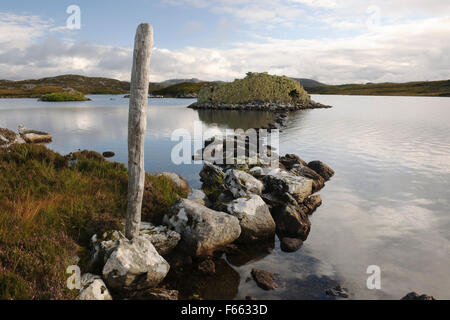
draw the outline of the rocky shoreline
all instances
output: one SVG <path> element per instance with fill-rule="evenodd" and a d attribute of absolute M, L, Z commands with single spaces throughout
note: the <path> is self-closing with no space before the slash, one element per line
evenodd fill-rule
<path fill-rule="evenodd" d="M 188 108 L 199 110 L 205 109 L 228 110 L 241 110 L 264 111 L 272 111 L 274 112 L 291 111 L 310 109 L 333 108 L 330 106 L 326 105 L 312 101 L 307 103 L 295 102 L 289 102 L 285 103 L 281 102 L 272 102 L 250 101 L 251 102 L 229 104 L 227 103 L 220 103 L 206 102 L 202 103 L 196 102 L 188 106 Z"/>
<path fill-rule="evenodd" d="M 16 144 L 33 143 L 42 143 L 44 144 L 52 142 L 52 137 L 49 133 L 25 128 L 23 125 L 19 125 L 18 134 L 13 131 L 5 128 L 0 128 L 0 148 L 7 148 L 12 145 Z"/>
<path fill-rule="evenodd" d="M 275 236 L 279 238 L 281 250 L 287 253 L 296 252 L 308 238 L 311 228 L 310 216 L 322 205 L 322 199 L 318 193 L 333 176 L 335 171 L 321 161 L 305 161 L 295 154 L 287 154 L 279 158 L 279 166 L 275 169 L 262 161 L 252 164 L 215 164 L 205 161 L 199 174 L 202 182 L 201 189 L 191 189 L 186 180 L 176 173 L 164 172 L 160 174 L 186 193 L 186 198 L 181 197 L 163 215 L 161 223 L 142 222 L 139 235 L 130 241 L 123 236 L 124 227 L 107 231 L 100 234 L 90 234 L 89 254 L 80 264 L 82 268 L 81 286 L 77 299 L 84 300 L 139 299 L 149 300 L 203 299 L 197 294 L 188 294 L 183 279 L 194 274 L 197 280 L 208 281 L 223 277 L 223 268 L 231 268 L 219 257 L 224 253 L 233 256 L 248 251 L 267 250 L 267 242 L 273 245 Z M 247 278 L 263 290 L 277 290 L 282 284 L 281 276 L 266 270 L 252 269 Z M 8 145 L 27 142 L 17 140 L 30 131 L 20 126 L 19 135 L 7 129 L 0 129 L 0 142 L 8 139 Z M 330 297 L 346 298 L 350 296 L 347 290 L 338 286 L 325 292 Z M 410 294 L 403 299 L 435 299 L 424 295 Z M 215 143 L 213 139 L 207 143 Z"/>

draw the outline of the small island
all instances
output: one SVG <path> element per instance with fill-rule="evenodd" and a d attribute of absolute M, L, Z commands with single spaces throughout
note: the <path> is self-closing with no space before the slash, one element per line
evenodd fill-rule
<path fill-rule="evenodd" d="M 190 105 L 189 108 L 196 109 L 215 109 L 238 110 L 264 110 L 277 111 L 323 108 L 327 108 L 331 107 L 313 101 L 299 82 L 285 76 L 270 75 L 267 73 L 255 73 L 249 72 L 244 79 L 237 79 L 233 82 L 229 83 L 217 83 L 212 86 L 200 90 L 197 102 Z"/>
<path fill-rule="evenodd" d="M 89 101 L 90 99 L 86 97 L 83 93 L 75 91 L 72 91 L 68 92 L 58 92 L 46 94 L 42 96 L 39 100 L 41 101 L 50 102 L 57 102 L 78 101 Z"/>

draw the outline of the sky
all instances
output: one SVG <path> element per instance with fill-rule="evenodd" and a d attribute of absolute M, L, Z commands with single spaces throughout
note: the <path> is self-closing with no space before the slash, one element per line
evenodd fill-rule
<path fill-rule="evenodd" d="M 329 84 L 439 80 L 450 78 L 450 0 L 444 0 L 163 0 L 132 0 L 124 1 L 102 0 L 42 0 L 38 1 L 0 0 L 0 79 L 16 80 L 47 77 L 63 74 L 76 74 L 130 80 L 133 42 L 137 25 L 142 22 L 151 23 L 154 29 L 155 43 L 151 63 L 151 81 L 156 82 L 174 78 L 228 81 L 244 77 L 247 72 L 259 72 L 303 78 L 310 78 Z M 75 6 L 79 9 L 70 11 Z"/>

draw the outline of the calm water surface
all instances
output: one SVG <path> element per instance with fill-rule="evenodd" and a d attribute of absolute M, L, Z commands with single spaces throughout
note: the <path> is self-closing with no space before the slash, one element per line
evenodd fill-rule
<path fill-rule="evenodd" d="M 277 242 L 248 256 L 226 257 L 221 274 L 206 291 L 211 298 L 243 298 L 247 295 L 270 299 L 325 299 L 324 290 L 339 284 L 348 288 L 353 299 L 398 299 L 410 291 L 430 294 L 442 299 L 450 299 L 450 98 L 333 96 L 312 96 L 317 101 L 335 106 L 331 109 L 299 111 L 290 115 L 288 124 L 279 137 L 281 153 L 296 153 L 306 160 L 323 160 L 337 173 L 321 192 L 323 204 L 312 217 L 312 231 L 302 248 L 295 253 L 282 253 Z M 0 99 L 0 126 L 15 130 L 20 123 L 30 128 L 51 132 L 55 140 L 48 147 L 64 154 L 80 149 L 116 152 L 115 161 L 127 163 L 127 134 L 128 100 L 118 96 L 90 96 L 94 100 L 88 102 L 50 103 L 38 102 L 34 99 Z M 199 165 L 173 165 L 170 160 L 171 149 L 179 142 L 170 140 L 173 130 L 183 127 L 193 133 L 195 121 L 201 121 L 204 128 L 247 128 L 265 125 L 275 117 L 265 112 L 197 111 L 185 108 L 195 100 L 181 99 L 151 99 L 150 103 L 146 144 L 146 170 L 151 172 L 174 171 L 184 176 L 193 187 L 199 187 Z M 278 273 L 282 280 L 282 288 L 268 292 L 258 289 L 253 281 L 245 281 L 254 267 Z M 366 286 L 368 265 L 378 265 L 382 270 L 381 290 L 369 290 Z"/>

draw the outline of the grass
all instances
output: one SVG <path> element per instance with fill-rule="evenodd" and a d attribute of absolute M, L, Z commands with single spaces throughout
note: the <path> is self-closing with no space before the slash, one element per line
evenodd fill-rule
<path fill-rule="evenodd" d="M 69 156 L 63 156 L 48 149 L 44 146 L 23 144 L 12 146 L 8 150 L 0 149 L 0 226 L 0 299 L 74 299 L 77 293 L 66 288 L 66 281 L 69 275 L 65 274 L 66 268 L 74 263 L 73 259 L 77 254 L 81 259 L 80 265 L 83 271 L 91 235 L 109 230 L 121 228 L 121 222 L 125 215 L 127 203 L 127 169 L 123 164 L 107 161 L 98 153 L 90 151 L 77 152 Z M 158 221 L 162 215 L 175 201 L 178 196 L 187 196 L 166 178 L 147 174 L 142 214 L 144 221 Z"/>
<path fill-rule="evenodd" d="M 351 95 L 373 95 L 396 96 L 435 96 L 450 97 L 450 80 L 444 81 L 411 82 L 407 83 L 389 83 L 367 84 L 351 84 L 331 86 L 325 85 L 327 86 L 310 87 L 304 88 L 311 94 L 328 94 Z"/>
<path fill-rule="evenodd" d="M 52 102 L 57 102 L 76 101 L 88 101 L 89 99 L 85 97 L 83 93 L 77 92 L 54 92 L 56 93 L 51 93 L 43 95 L 40 99 L 41 101 Z"/>

